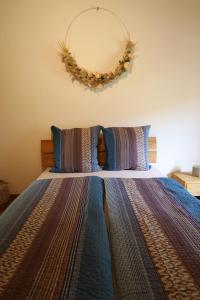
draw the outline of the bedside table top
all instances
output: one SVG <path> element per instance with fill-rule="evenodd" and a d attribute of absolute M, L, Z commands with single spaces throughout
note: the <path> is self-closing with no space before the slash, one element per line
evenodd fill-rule
<path fill-rule="evenodd" d="M 192 174 L 190 173 L 178 172 L 176 172 L 172 174 L 172 177 L 177 177 L 184 181 L 184 182 L 189 183 L 200 183 L 200 177 L 192 176 Z"/>

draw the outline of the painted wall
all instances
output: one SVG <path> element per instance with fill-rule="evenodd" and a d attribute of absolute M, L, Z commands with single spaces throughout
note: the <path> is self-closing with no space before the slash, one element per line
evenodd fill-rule
<path fill-rule="evenodd" d="M 158 167 L 163 173 L 168 173 L 176 169 L 191 170 L 192 166 L 200 163 L 200 128 L 199 124 L 200 102 L 200 58 L 200 0 L 194 0 L 117 0 L 103 1 L 29 0 L 0 0 L 0 148 L 0 177 L 8 181 L 12 193 L 20 192 L 41 173 L 40 154 L 40 139 L 50 138 L 50 128 L 52 124 L 65 128 L 101 124 L 105 126 L 126 126 L 152 124 L 151 135 L 156 135 L 158 139 Z M 104 6 L 118 13 L 125 22 L 131 34 L 132 39 L 137 43 L 136 56 L 132 73 L 100 92 L 93 92 L 76 83 L 72 84 L 57 54 L 58 42 L 64 39 L 67 26 L 74 15 L 81 10 L 96 5 Z M 70 48 L 80 65 L 92 70 L 110 71 L 123 53 L 124 33 L 115 19 L 109 14 L 94 11 L 80 17 L 70 30 L 68 38 Z"/>

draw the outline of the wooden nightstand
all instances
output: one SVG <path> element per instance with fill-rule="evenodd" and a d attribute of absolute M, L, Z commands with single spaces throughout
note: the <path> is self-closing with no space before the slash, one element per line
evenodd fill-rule
<path fill-rule="evenodd" d="M 196 196 L 200 196 L 200 177 L 196 177 L 191 175 L 192 174 L 177 172 L 175 173 L 173 173 L 171 177 L 175 179 L 185 187 L 192 195 Z"/>

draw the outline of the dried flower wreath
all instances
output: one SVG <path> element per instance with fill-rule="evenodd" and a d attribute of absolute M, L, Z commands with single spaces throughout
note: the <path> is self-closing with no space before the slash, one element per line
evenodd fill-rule
<path fill-rule="evenodd" d="M 66 71 L 71 75 L 72 81 L 76 80 L 80 83 L 88 87 L 93 89 L 97 88 L 101 88 L 105 85 L 112 82 L 113 80 L 118 78 L 125 72 L 129 71 L 131 67 L 131 63 L 133 59 L 133 55 L 135 44 L 129 39 L 128 39 L 122 59 L 120 60 L 118 64 L 113 71 L 106 73 L 93 72 L 89 72 L 85 69 L 80 67 L 77 63 L 71 52 L 69 51 L 64 42 L 60 44 L 61 50 L 60 54 L 62 61 L 65 65 Z M 102 9 L 111 13 L 114 14 L 113 12 L 104 8 L 97 7 L 95 8 L 90 8 L 83 11 L 76 16 L 72 21 L 69 26 L 67 31 L 66 36 L 67 37 L 68 32 L 72 24 L 77 17 L 89 10 L 94 9 L 98 9 L 96 10 Z M 126 30 L 125 24 L 121 22 L 124 27 Z"/>

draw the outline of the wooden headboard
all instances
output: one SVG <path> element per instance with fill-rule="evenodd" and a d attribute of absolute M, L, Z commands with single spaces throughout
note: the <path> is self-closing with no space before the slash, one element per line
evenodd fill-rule
<path fill-rule="evenodd" d="M 53 146 L 53 141 L 51 140 L 41 140 L 41 158 L 42 168 L 44 169 L 48 167 L 52 167 L 54 165 Z M 152 163 L 156 163 L 157 159 L 157 146 L 156 137 L 149 137 L 148 142 L 148 154 L 149 162 Z M 98 158 L 100 166 L 103 166 L 105 162 L 105 149 L 104 140 L 102 136 L 100 136 L 98 146 Z"/>

